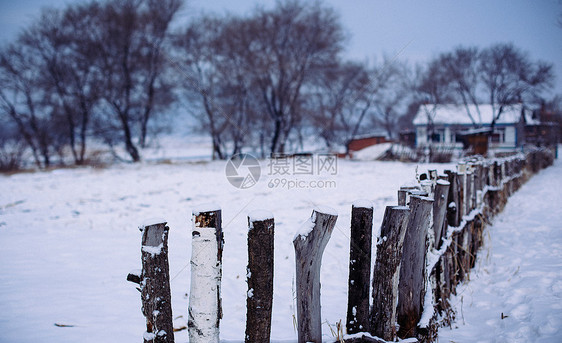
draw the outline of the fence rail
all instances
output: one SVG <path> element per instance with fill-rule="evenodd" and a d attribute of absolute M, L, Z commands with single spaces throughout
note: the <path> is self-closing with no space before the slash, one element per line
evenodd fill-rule
<path fill-rule="evenodd" d="M 371 256 L 373 206 L 365 201 L 358 201 L 352 205 L 350 230 L 351 235 L 346 329 L 354 335 L 345 342 L 376 342 L 393 341 L 397 338 L 414 338 L 421 342 L 432 342 L 436 339 L 439 315 L 446 321 L 452 310 L 448 301 L 459 283 L 464 280 L 475 263 L 477 253 L 483 242 L 483 228 L 505 205 L 509 196 L 534 174 L 553 163 L 555 151 L 548 149 L 538 149 L 507 158 L 489 160 L 473 158 L 459 162 L 455 170 L 448 170 L 440 176 L 434 169 L 419 176 L 419 185 L 400 188 L 397 192 L 397 206 L 387 206 L 377 242 L 377 255 Z M 204 210 L 193 212 L 193 236 L 192 275 L 189 305 L 189 342 L 218 342 L 220 322 L 222 315 L 221 299 L 222 255 L 223 240 L 220 208 L 207 206 Z M 318 208 L 295 235 L 297 323 L 298 343 L 322 342 L 320 300 L 320 271 L 323 253 L 336 223 L 337 214 L 329 208 Z M 142 271 L 129 273 L 127 279 L 140 285 L 143 314 L 146 318 L 147 328 L 143 336 L 144 342 L 174 343 L 169 282 L 167 248 L 168 228 L 163 220 L 142 225 Z M 248 218 L 248 281 L 246 342 L 269 342 L 271 329 L 271 312 L 273 297 L 273 268 L 274 218 L 268 211 L 252 212 Z M 371 261 L 375 259 L 371 286 Z"/>

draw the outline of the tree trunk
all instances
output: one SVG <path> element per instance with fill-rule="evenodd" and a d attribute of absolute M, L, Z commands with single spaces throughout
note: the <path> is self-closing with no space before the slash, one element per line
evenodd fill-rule
<path fill-rule="evenodd" d="M 281 131 L 281 119 L 276 118 L 274 124 L 274 132 L 271 143 L 270 149 L 270 153 L 271 155 L 277 153 L 282 152 L 278 149 Z"/>
<path fill-rule="evenodd" d="M 274 222 L 273 215 L 265 212 L 253 212 L 248 217 L 249 230 L 248 233 L 248 259 L 247 276 L 248 289 L 247 298 L 247 315 L 245 337 L 245 342 L 250 343 L 270 343 L 270 341 L 273 294 L 274 258 Z"/>
<path fill-rule="evenodd" d="M 371 259 L 372 233 L 373 209 L 372 204 L 366 203 L 357 203 L 352 206 L 351 221 L 350 260 L 349 273 L 348 296 L 347 321 L 346 325 L 348 334 L 369 331 L 369 299 Z"/>
<path fill-rule="evenodd" d="M 170 286 L 168 255 L 168 235 L 169 229 L 164 222 L 159 221 L 158 223 L 143 225 L 142 248 L 142 263 L 143 267 L 140 279 L 141 291 L 141 297 L 143 304 L 142 309 L 143 313 L 146 318 L 147 332 L 143 335 L 144 343 L 174 343 L 174 338 Z"/>
<path fill-rule="evenodd" d="M 313 211 L 311 218 L 304 224 L 296 235 L 293 241 L 295 250 L 296 268 L 296 288 L 298 335 L 298 343 L 304 343 L 310 342 L 317 343 L 322 343 L 320 284 L 320 270 L 323 252 L 329 240 L 337 219 L 337 216 L 333 210 L 327 208 Z"/>
<path fill-rule="evenodd" d="M 192 248 L 191 267 L 191 283 L 189 300 L 188 323 L 189 339 L 191 343 L 219 343 L 219 324 L 222 317 L 221 294 L 222 262 L 223 236 L 221 224 L 221 209 L 214 208 L 193 212 Z"/>
<path fill-rule="evenodd" d="M 138 150 L 132 141 L 132 136 L 129 123 L 127 114 L 121 113 L 120 116 L 122 125 L 123 133 L 123 137 L 126 149 L 126 150 L 134 162 L 140 162 L 140 156 Z"/>
<path fill-rule="evenodd" d="M 400 277 L 400 265 L 402 256 L 404 240 L 409 219 L 410 211 L 408 207 L 402 206 L 393 207 L 387 206 L 385 212 L 381 228 L 381 233 L 377 245 L 377 253 L 375 265 L 373 273 L 373 288 L 372 295 L 373 301 L 370 318 L 370 332 L 375 336 L 382 338 L 387 341 L 393 341 L 396 336 L 396 306 L 398 298 L 398 285 Z"/>

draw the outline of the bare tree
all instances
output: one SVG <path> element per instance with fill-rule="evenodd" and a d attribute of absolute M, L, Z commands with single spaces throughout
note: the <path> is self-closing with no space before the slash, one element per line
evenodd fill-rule
<path fill-rule="evenodd" d="M 443 71 L 443 65 L 436 59 L 429 62 L 427 66 L 417 65 L 411 86 L 415 95 L 415 102 L 422 104 L 422 108 L 427 119 L 426 131 L 428 137 L 432 137 L 434 132 L 434 120 L 437 108 L 441 104 L 451 103 L 453 98 L 453 94 L 449 85 L 449 78 Z"/>
<path fill-rule="evenodd" d="M 103 76 L 103 92 L 101 96 L 105 103 L 105 110 L 112 112 L 118 123 L 126 150 L 134 162 L 140 161 L 140 154 L 134 138 L 138 136 L 141 147 L 146 143 L 147 125 L 158 103 L 161 110 L 172 102 L 171 90 L 161 78 L 164 59 L 162 50 L 171 20 L 181 5 L 181 0 L 168 0 L 164 1 L 146 0 L 142 1 L 130 0 L 113 0 L 102 4 L 98 21 L 92 29 L 97 30 L 98 41 L 94 44 L 99 50 L 100 56 L 95 65 Z"/>
<path fill-rule="evenodd" d="M 485 92 L 494 112 L 491 125 L 493 129 L 497 120 L 499 120 L 503 112 L 510 107 L 516 104 L 536 101 L 540 94 L 547 90 L 552 83 L 554 78 L 552 64 L 541 61 L 532 61 L 528 55 L 511 44 L 497 44 L 483 50 L 480 57 L 480 66 L 481 80 Z"/>
<path fill-rule="evenodd" d="M 303 96 L 306 86 L 317 72 L 336 61 L 341 50 L 344 39 L 343 29 L 334 11 L 317 3 L 306 4 L 295 1 L 279 2 L 273 10 L 258 9 L 241 27 L 241 48 L 246 49 L 244 65 L 244 69 L 252 78 L 261 100 L 259 107 L 269 115 L 273 127 L 270 136 L 270 153 L 282 153 L 291 133 L 302 120 L 301 108 L 304 100 Z"/>
<path fill-rule="evenodd" d="M 311 84 L 316 76 L 337 60 L 343 39 L 342 29 L 333 11 L 318 4 L 308 4 L 293 1 L 284 3 L 278 2 L 275 8 L 268 10 L 258 8 L 248 17 L 227 16 L 222 18 L 207 16 L 196 20 L 177 36 L 175 59 L 180 62 L 182 72 L 179 76 L 183 88 L 192 102 L 204 128 L 210 133 L 213 143 L 213 157 L 226 158 L 225 148 L 230 145 L 233 154 L 239 152 L 245 145 L 258 146 L 264 155 L 266 140 L 269 146 L 266 150 L 271 153 L 284 152 L 288 140 L 302 125 L 305 112 L 303 95 L 310 91 Z"/>
<path fill-rule="evenodd" d="M 84 163 L 86 151 L 86 143 L 89 125 L 99 94 L 99 76 L 91 66 L 96 53 L 87 42 L 92 31 L 88 25 L 92 15 L 93 9 L 96 5 L 92 3 L 86 6 L 78 7 L 68 7 L 65 11 L 52 9 L 47 9 L 43 11 L 40 19 L 20 36 L 17 43 L 28 48 L 28 52 L 37 56 L 37 73 L 35 77 L 39 80 L 38 87 L 42 88 L 46 97 L 45 101 L 58 110 L 57 115 L 61 117 L 60 134 L 65 139 L 61 142 L 70 147 L 75 164 L 80 164 Z M 41 91 L 36 88 L 34 92 Z"/>
<path fill-rule="evenodd" d="M 178 76 L 177 83 L 184 91 L 190 106 L 194 107 L 193 114 L 198 117 L 204 129 L 210 134 L 212 141 L 213 158 L 222 159 L 226 157 L 223 135 L 230 121 L 233 121 L 223 105 L 221 88 L 226 79 L 228 74 L 224 75 L 220 64 L 224 57 L 219 52 L 219 45 L 227 20 L 210 16 L 205 16 L 194 21 L 184 30 L 175 36 L 174 41 L 176 52 L 173 58 L 176 62 L 175 66 L 181 71 Z"/>
<path fill-rule="evenodd" d="M 0 52 L 0 79 L 2 86 L 0 90 L 0 111 L 14 122 L 19 132 L 31 150 L 35 164 L 39 167 L 47 167 L 51 165 L 53 133 L 50 119 L 50 115 L 55 108 L 47 106 L 45 101 L 46 95 L 40 86 L 40 82 L 37 76 L 40 71 L 38 58 L 27 46 L 18 44 L 11 44 Z"/>
<path fill-rule="evenodd" d="M 395 137 L 400 118 L 406 114 L 408 102 L 412 99 L 411 95 L 409 76 L 409 67 L 406 62 L 401 61 L 385 56 L 383 63 L 374 70 L 372 97 L 373 101 L 373 111 L 374 117 L 371 119 L 376 126 L 382 126 L 390 139 Z"/>
<path fill-rule="evenodd" d="M 479 50 L 475 47 L 463 48 L 465 47 L 457 47 L 451 52 L 441 54 L 438 59 L 439 63 L 443 66 L 442 70 L 445 74 L 444 78 L 448 78 L 449 86 L 454 90 L 455 104 L 462 104 L 465 108 L 467 114 L 473 124 L 476 126 L 482 125 L 482 118 L 479 107 L 478 91 L 480 78 L 478 67 L 480 60 L 480 55 Z M 475 107 L 476 113 L 471 113 L 471 104 Z"/>
<path fill-rule="evenodd" d="M 365 65 L 352 62 L 337 62 L 322 70 L 314 81 L 305 106 L 309 115 L 310 122 L 320 137 L 324 140 L 327 147 L 332 148 L 334 144 L 343 145 L 348 150 L 350 141 L 357 135 L 363 123 L 371 104 L 369 97 L 370 87 L 369 71 Z"/>

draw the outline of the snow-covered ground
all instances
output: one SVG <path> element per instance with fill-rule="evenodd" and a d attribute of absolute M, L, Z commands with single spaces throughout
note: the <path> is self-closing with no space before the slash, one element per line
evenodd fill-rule
<path fill-rule="evenodd" d="M 221 323 L 221 340 L 243 342 L 245 325 L 247 214 L 256 209 L 270 210 L 275 216 L 275 269 L 272 340 L 295 343 L 294 317 L 294 252 L 292 242 L 295 233 L 317 205 L 326 205 L 338 210 L 339 218 L 325 253 L 321 272 L 323 327 L 325 340 L 331 338 L 330 327 L 340 320 L 345 323 L 347 291 L 350 210 L 355 199 L 367 199 L 375 204 L 374 227 L 379 230 L 385 205 L 396 205 L 396 193 L 399 186 L 413 180 L 417 164 L 338 160 L 336 173 L 319 173 L 316 155 L 313 175 L 299 174 L 292 168 L 288 176 L 277 174 L 277 167 L 263 160 L 261 178 L 255 186 L 243 190 L 232 187 L 225 175 L 226 162 L 194 162 L 203 150 L 199 149 L 185 159 L 175 158 L 176 163 L 153 164 L 155 160 L 166 161 L 169 153 L 154 153 L 148 162 L 135 165 L 118 165 L 103 169 L 83 168 L 0 176 L 0 342 L 139 342 L 145 329 L 145 322 L 140 310 L 140 295 L 133 285 L 125 280 L 127 272 L 140 267 L 140 233 L 137 227 L 145 218 L 164 217 L 170 226 L 169 251 L 173 312 L 176 328 L 186 324 L 190 278 L 191 234 L 191 210 L 201 204 L 215 202 L 222 206 L 225 237 L 222 290 L 224 317 Z M 562 167 L 558 161 L 556 166 L 540 173 L 511 199 L 505 214 L 497 217 L 487 247 L 491 248 L 491 264 L 479 259 L 480 267 L 471 276 L 473 282 L 459 290 L 464 297 L 459 319 L 462 324 L 462 314 L 467 325 L 458 330 L 442 329 L 442 341 L 473 342 L 472 336 L 486 337 L 493 332 L 488 325 L 498 330 L 496 337 L 521 331 L 537 336 L 558 333 L 562 292 L 560 252 L 562 245 L 556 224 L 560 222 L 560 181 L 555 180 Z M 483 306 L 476 309 L 475 318 L 490 314 L 489 322 L 472 320 L 468 311 L 469 304 Z M 468 295 L 477 291 L 498 292 L 480 300 L 469 301 Z M 176 342 L 188 342 L 186 330 L 175 333 Z M 430 168 L 445 169 L 444 165 L 419 165 L 420 172 Z M 528 207 L 541 212 L 540 216 L 524 214 Z M 502 233 L 502 217 L 506 224 L 504 230 L 511 229 L 515 232 Z M 551 210 L 542 212 L 539 202 Z M 177 155 L 181 157 L 182 146 L 177 146 Z M 499 319 L 502 312 L 509 317 L 503 320 Z M 528 324 L 517 326 L 513 320 Z"/>
<path fill-rule="evenodd" d="M 540 342 L 562 342 L 562 177 L 562 161 L 555 159 L 555 165 L 542 171 L 536 175 L 509 199 L 504 211 L 497 216 L 485 232 L 485 245 L 478 255 L 476 268 L 471 271 L 469 282 L 459 285 L 456 296 L 450 301 L 457 311 L 457 322 L 453 324 L 452 330 L 448 327 L 439 329 L 439 342 L 479 342 L 515 343 Z"/>
<path fill-rule="evenodd" d="M 191 210 L 200 204 L 212 202 L 222 206 L 225 237 L 222 290 L 224 317 L 221 323 L 221 340 L 243 341 L 245 327 L 247 244 L 247 214 L 256 209 L 268 209 L 275 214 L 275 270 L 272 339 L 295 342 L 296 334 L 293 326 L 294 306 L 294 252 L 292 241 L 295 233 L 310 216 L 313 208 L 319 204 L 335 208 L 339 214 L 337 225 L 324 255 L 321 278 L 323 321 L 333 326 L 339 319 L 345 323 L 349 250 L 349 227 L 351 204 L 357 199 L 368 199 L 375 205 L 374 226 L 379 229 L 385 205 L 395 205 L 398 187 L 414 178 L 417 165 L 391 162 L 362 162 L 338 160 L 336 172 L 319 175 L 316 161 L 313 175 L 278 175 L 268 161 L 262 161 L 262 177 L 254 187 L 242 190 L 232 186 L 225 176 L 225 162 L 185 162 L 155 164 L 148 162 L 136 165 L 118 165 L 105 169 L 83 168 L 0 176 L 0 342 L 139 342 L 146 327 L 140 309 L 140 293 L 126 279 L 127 272 L 140 267 L 140 233 L 137 227 L 145 218 L 164 217 L 170 226 L 169 253 L 173 311 L 177 327 L 186 324 L 190 278 L 191 234 Z M 186 330 L 176 333 L 176 342 L 188 342 Z M 323 330 L 326 339 L 331 337 L 330 328 L 324 323 Z"/>

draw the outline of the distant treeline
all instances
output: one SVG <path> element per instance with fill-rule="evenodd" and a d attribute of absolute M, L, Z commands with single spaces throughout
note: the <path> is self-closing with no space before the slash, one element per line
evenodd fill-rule
<path fill-rule="evenodd" d="M 185 5 L 182 0 L 108 0 L 82 2 L 59 9 L 47 9 L 9 45 L 0 48 L 0 168 L 18 168 L 24 151 L 29 151 L 38 167 L 46 167 L 70 157 L 77 166 L 88 162 L 88 142 L 105 143 L 109 148 L 124 147 L 131 161 L 139 161 L 151 137 L 176 122 L 170 113 L 190 112 L 200 129 L 212 137 L 214 158 L 223 159 L 240 152 L 250 150 L 263 156 L 297 150 L 311 137 L 326 144 L 326 148 L 345 147 L 355 135 L 381 130 L 394 139 L 399 130 L 409 126 L 420 105 L 448 103 L 465 104 L 492 103 L 496 109 L 496 118 L 507 107 L 520 102 L 560 109 L 561 98 L 547 92 L 553 83 L 553 64 L 535 60 L 512 44 L 499 44 L 486 48 L 460 47 L 440 55 L 425 64 L 412 65 L 398 56 L 387 56 L 376 62 L 357 62 L 343 58 L 348 35 L 334 9 L 320 2 L 279 1 L 273 9 L 257 7 L 248 15 L 203 15 L 190 19 L 183 25 L 174 22 Z"/>

